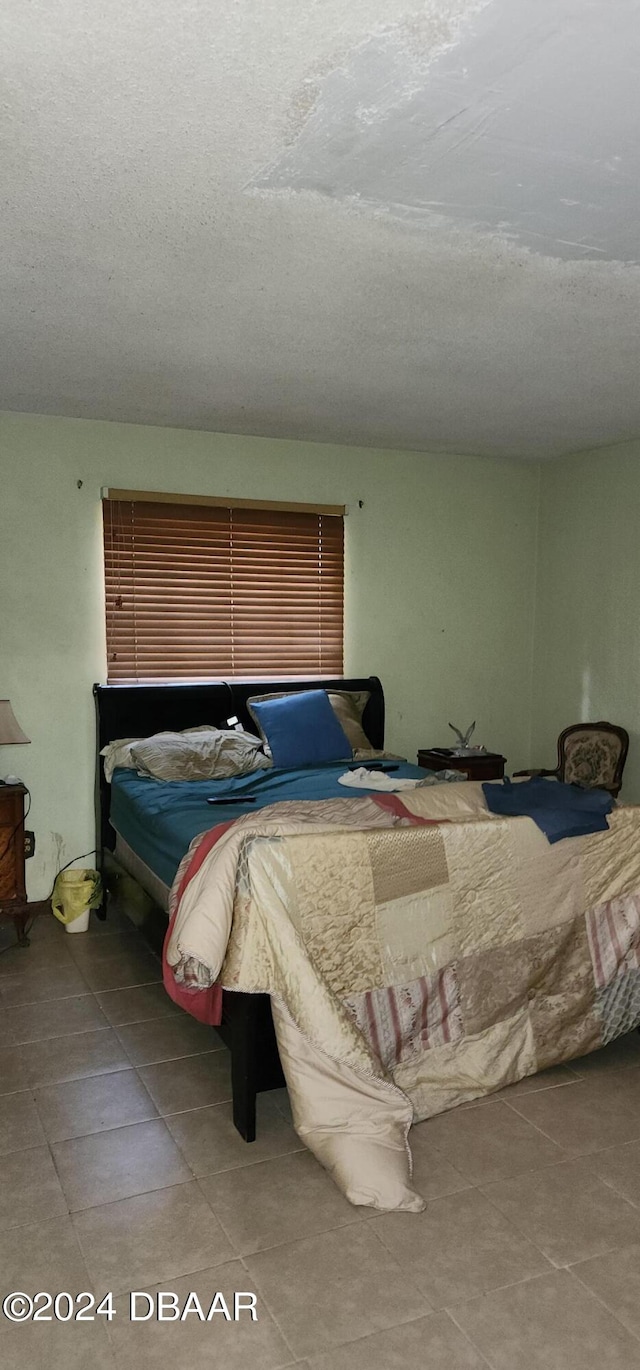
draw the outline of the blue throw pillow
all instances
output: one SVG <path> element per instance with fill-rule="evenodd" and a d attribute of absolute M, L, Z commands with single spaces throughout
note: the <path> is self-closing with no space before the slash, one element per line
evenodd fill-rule
<path fill-rule="evenodd" d="M 271 750 L 274 766 L 281 768 L 300 768 L 352 757 L 352 748 L 323 689 L 295 693 L 284 697 L 253 703 L 252 710 L 259 720 L 259 724 Z"/>

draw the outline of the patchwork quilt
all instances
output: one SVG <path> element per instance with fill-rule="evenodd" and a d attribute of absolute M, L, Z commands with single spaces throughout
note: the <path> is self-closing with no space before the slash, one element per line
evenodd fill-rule
<path fill-rule="evenodd" d="M 444 790 L 460 790 L 471 803 L 471 785 L 412 791 L 386 810 L 373 799 L 332 801 L 333 812 L 279 815 L 243 819 L 211 846 L 192 882 L 187 879 L 192 854 L 184 862 L 167 956 L 179 976 L 188 950 L 206 976 L 232 990 L 269 992 L 297 1130 L 351 1200 L 381 1208 L 421 1208 L 422 1200 L 410 1189 L 409 1125 L 598 1047 L 640 1023 L 640 807 L 618 807 L 609 817 L 609 831 L 550 844 L 531 819 L 490 816 L 479 794 L 475 811 L 460 814 Z M 225 840 L 229 870 L 226 897 L 220 898 Z"/>

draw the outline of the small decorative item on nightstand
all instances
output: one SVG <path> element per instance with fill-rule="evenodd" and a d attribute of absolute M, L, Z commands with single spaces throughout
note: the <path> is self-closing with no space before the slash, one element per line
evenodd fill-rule
<path fill-rule="evenodd" d="M 488 752 L 482 749 L 468 749 L 466 755 L 456 755 L 457 749 L 445 748 L 432 748 L 418 751 L 418 765 L 428 770 L 437 771 L 446 769 L 460 771 L 468 780 L 483 781 L 503 778 L 506 758 L 499 754 Z"/>
<path fill-rule="evenodd" d="M 476 725 L 475 720 L 464 733 L 451 723 L 448 726 L 456 735 L 458 739 L 458 745 L 453 750 L 454 754 L 460 756 L 464 756 L 471 750 L 477 750 L 479 749 L 470 747 L 470 740 Z M 483 747 L 478 750 L 484 750 Z"/>

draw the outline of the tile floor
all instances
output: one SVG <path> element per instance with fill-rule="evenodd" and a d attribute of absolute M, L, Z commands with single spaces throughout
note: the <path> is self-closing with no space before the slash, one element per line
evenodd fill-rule
<path fill-rule="evenodd" d="M 412 1131 L 416 1185 L 429 1201 L 424 1214 L 379 1214 L 350 1206 L 293 1133 L 284 1090 L 259 1099 L 259 1141 L 247 1147 L 230 1124 L 228 1059 L 213 1033 L 174 1008 L 161 987 L 159 965 L 126 919 L 114 916 L 85 935 L 68 936 L 53 919 L 39 920 L 29 949 L 16 949 L 5 926 L 0 936 L 0 1291 L 115 1293 L 113 1321 L 13 1323 L 0 1315 L 0 1362 L 4 1369 L 135 1370 L 302 1366 L 310 1370 L 394 1370 L 416 1365 L 441 1370 L 640 1370 L 640 1034 L 631 1034 L 602 1052 L 420 1125 Z M 168 1322 L 128 1320 L 129 1290 L 174 1290 L 182 1302 L 192 1289 L 207 1308 L 214 1293 L 256 1292 L 259 1321 Z"/>

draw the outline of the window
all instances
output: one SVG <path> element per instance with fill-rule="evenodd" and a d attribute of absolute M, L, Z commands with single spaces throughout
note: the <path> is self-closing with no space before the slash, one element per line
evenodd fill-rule
<path fill-rule="evenodd" d="M 109 682 L 220 678 L 226 676 L 341 675 L 343 666 L 343 510 L 288 506 L 250 506 L 248 502 L 190 501 L 185 497 L 110 491 L 103 498 L 108 676 Z"/>

